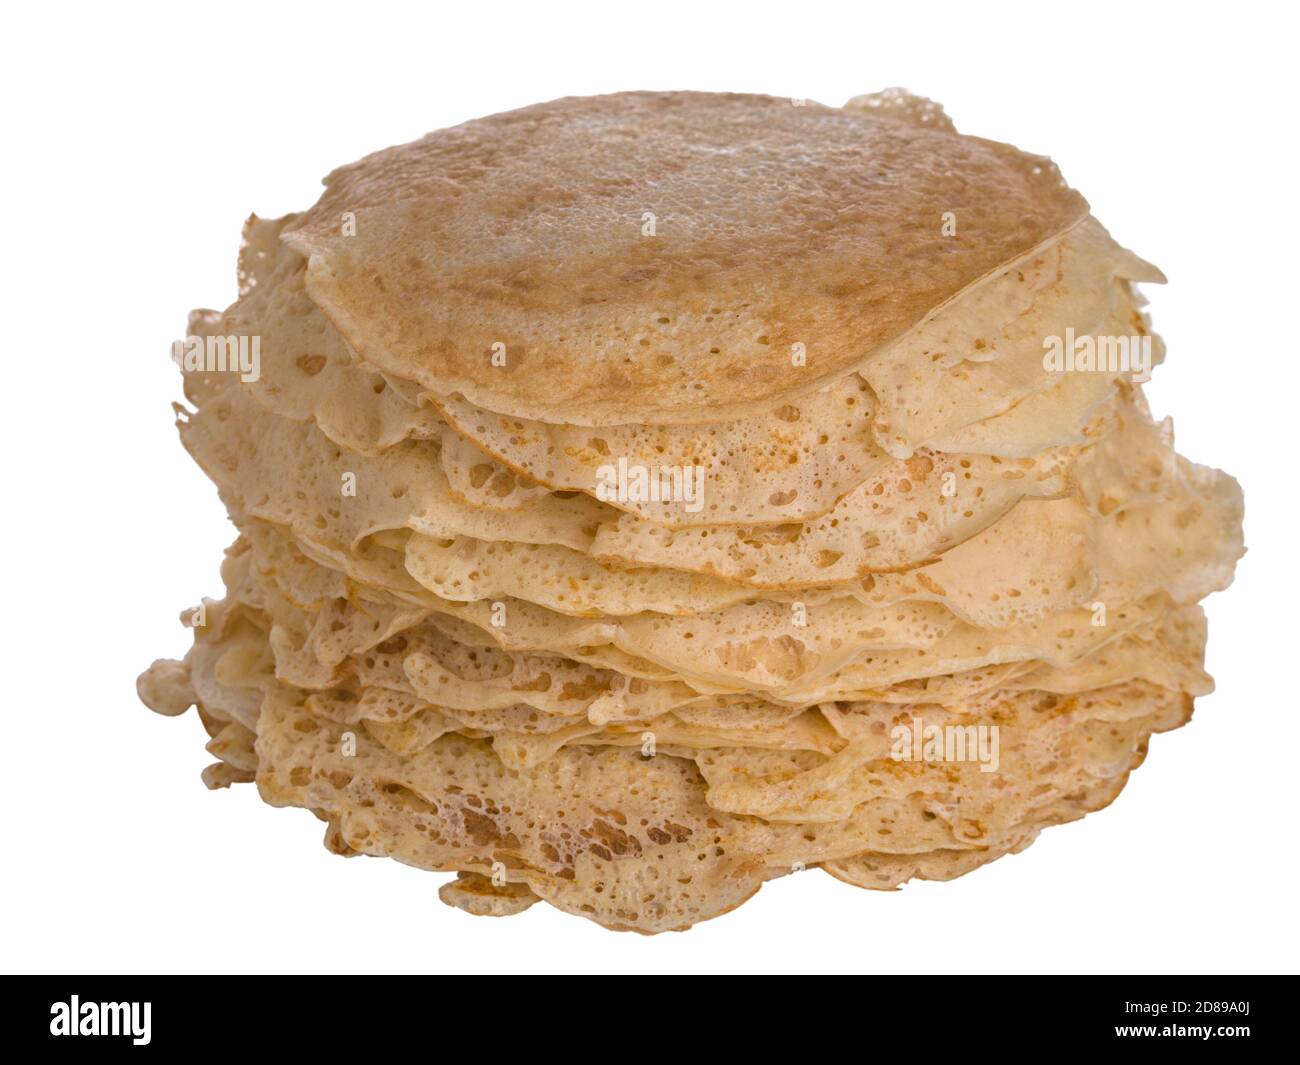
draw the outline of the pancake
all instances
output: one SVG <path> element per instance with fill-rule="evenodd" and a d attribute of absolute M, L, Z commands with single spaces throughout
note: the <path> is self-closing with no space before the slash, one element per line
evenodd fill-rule
<path fill-rule="evenodd" d="M 156 662 L 138 681 L 141 700 L 166 717 L 195 708 L 212 761 L 201 777 L 210 789 L 252 782 L 267 804 L 310 810 L 333 854 L 382 856 L 453 877 L 438 893 L 447 905 L 476 916 L 516 916 L 540 901 L 613 929 L 658 934 L 730 912 L 772 878 L 819 868 L 848 885 L 890 891 L 912 879 L 948 880 L 1028 848 L 1042 831 L 1110 805 L 1159 733 L 1182 726 L 1214 683 L 1205 670 L 1205 597 L 1228 586 L 1243 549 L 1241 491 L 1232 477 L 1179 456 L 1170 422 L 1152 418 L 1141 388 L 1165 354 L 1136 285 L 1164 277 L 1112 238 L 1047 159 L 959 133 L 938 104 L 892 89 L 833 108 L 756 96 L 648 92 L 556 101 L 442 130 L 333 172 L 316 207 L 275 220 L 247 219 L 235 302 L 190 314 L 177 423 L 182 443 L 214 484 L 238 533 L 221 567 L 222 597 L 206 600 L 184 660 Z M 255 372 L 232 373 L 194 353 L 256 337 Z"/>

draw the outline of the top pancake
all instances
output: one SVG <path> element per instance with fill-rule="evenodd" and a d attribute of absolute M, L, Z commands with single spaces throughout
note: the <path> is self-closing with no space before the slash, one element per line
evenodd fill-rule
<path fill-rule="evenodd" d="M 747 416 L 841 378 L 968 286 L 1080 222 L 1088 208 L 1047 159 L 957 133 L 924 109 L 856 103 L 845 110 L 761 96 L 684 93 L 628 93 L 561 100 L 475 121 L 375 154 L 329 175 L 322 200 L 285 230 L 285 239 L 309 259 L 306 288 L 362 359 L 385 372 L 498 413 L 577 425 L 698 423 Z M 494 345 L 504 345 L 505 365 L 494 365 Z M 355 216 L 355 235 L 342 224 L 348 212 Z"/>

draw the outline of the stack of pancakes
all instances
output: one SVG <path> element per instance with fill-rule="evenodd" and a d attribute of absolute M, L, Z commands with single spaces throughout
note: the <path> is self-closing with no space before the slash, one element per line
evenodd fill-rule
<path fill-rule="evenodd" d="M 559 101 L 446 129 L 334 172 L 310 212 L 246 225 L 236 304 L 191 315 L 179 428 L 185 447 L 216 484 L 240 534 L 224 561 L 225 598 L 189 612 L 195 643 L 183 662 L 159 661 L 140 680 L 144 701 L 164 714 L 196 706 L 210 737 L 209 787 L 254 780 L 267 803 L 307 808 L 327 823 L 327 846 L 459 874 L 441 897 L 474 913 L 513 914 L 540 898 L 615 929 L 676 930 L 736 907 L 770 878 L 818 866 L 852 885 L 890 889 L 911 878 L 949 879 L 1030 844 L 1040 830 L 1107 805 L 1145 754 L 1149 736 L 1188 721 L 1194 696 L 1208 692 L 1200 598 L 1228 584 L 1241 549 L 1241 494 L 1230 476 L 1182 460 L 1139 388 L 1161 351 L 1133 285 L 1162 275 L 1114 242 L 1048 160 L 958 133 L 937 105 L 891 90 L 834 108 L 755 96 L 651 92 Z M 257 338 L 258 366 L 241 374 L 211 360 L 233 338 Z"/>

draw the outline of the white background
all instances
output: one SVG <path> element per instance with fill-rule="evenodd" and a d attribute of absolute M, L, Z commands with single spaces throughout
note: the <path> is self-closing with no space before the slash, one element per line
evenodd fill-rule
<path fill-rule="evenodd" d="M 1296 971 L 1297 769 L 1300 711 L 1295 702 L 1297 340 L 1296 38 L 1280 4 L 1053 4 L 689 3 L 244 5 L 224 0 L 205 5 L 9 5 L 3 34 L 4 406 L 5 719 L 0 764 L 5 819 L 3 968 L 16 971 L 1185 972 Z M 1148 390 L 1157 415 L 1175 414 L 1181 452 L 1234 473 L 1246 487 L 1248 553 L 1232 589 L 1210 599 L 1209 667 L 1220 685 L 1185 729 L 1153 739 L 1149 760 L 1110 809 L 1045 833 L 1031 849 L 949 884 L 917 882 L 892 895 L 856 890 L 815 871 L 774 881 L 738 911 L 679 935 L 619 935 L 542 905 L 510 920 L 472 919 L 437 902 L 438 877 L 386 861 L 332 857 L 309 813 L 264 807 L 251 786 L 208 793 L 198 779 L 209 758 L 197 717 L 159 718 L 136 703 L 134 677 L 155 656 L 180 656 L 189 644 L 176 612 L 220 588 L 216 566 L 232 533 L 213 489 L 176 443 L 169 406 L 181 387 L 167 350 L 192 306 L 225 307 L 233 298 L 241 220 L 307 208 L 331 167 L 448 124 L 564 95 L 647 88 L 754 91 L 834 103 L 894 84 L 942 101 L 961 129 L 1053 156 L 1117 239 L 1163 267 L 1171 284 L 1148 292 L 1170 355 Z"/>

